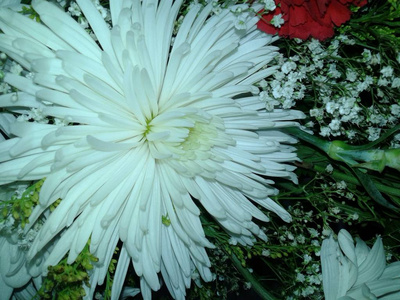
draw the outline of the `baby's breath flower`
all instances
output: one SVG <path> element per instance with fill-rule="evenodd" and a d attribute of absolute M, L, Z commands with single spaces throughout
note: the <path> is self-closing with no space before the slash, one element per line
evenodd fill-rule
<path fill-rule="evenodd" d="M 345 190 L 347 187 L 347 186 L 346 182 L 342 180 L 342 181 L 337 182 L 336 184 L 337 188 L 341 190 Z"/>
<path fill-rule="evenodd" d="M 305 236 L 301 234 L 296 237 L 298 243 L 303 244 L 305 243 Z"/>
<path fill-rule="evenodd" d="M 340 208 L 336 207 L 332 207 L 334 208 L 331 208 L 331 211 L 332 213 L 337 215 L 338 214 L 341 212 Z"/>
<path fill-rule="evenodd" d="M 364 49 L 361 55 L 362 55 L 364 63 L 365 62 L 370 62 L 372 58 L 372 54 L 370 50 L 368 49 Z"/>
<path fill-rule="evenodd" d="M 263 0 L 264 6 L 264 8 L 266 12 L 275 10 L 276 9 L 276 5 L 274 0 Z"/>
<path fill-rule="evenodd" d="M 271 253 L 270 254 L 270 250 L 266 249 L 263 249 L 262 252 L 262 256 L 269 257 Z"/>
<path fill-rule="evenodd" d="M 305 277 L 304 274 L 300 273 L 297 273 L 296 278 L 296 280 L 300 282 L 304 282 L 305 281 Z"/>
<path fill-rule="evenodd" d="M 271 24 L 276 27 L 279 28 L 284 24 L 284 19 L 282 18 L 282 14 L 277 14 L 276 16 L 275 14 L 271 20 Z"/>
<path fill-rule="evenodd" d="M 327 137 L 331 135 L 331 129 L 327 127 L 322 127 L 320 128 L 320 132 L 319 134 L 323 137 Z"/>
<path fill-rule="evenodd" d="M 304 264 L 308 264 L 312 259 L 313 258 L 309 255 L 307 254 L 303 256 L 303 260 Z"/>
<path fill-rule="evenodd" d="M 355 72 L 355 71 L 351 69 L 347 69 L 346 72 L 346 80 L 351 81 L 349 82 L 354 82 L 356 81 L 358 76 L 357 72 Z"/>
<path fill-rule="evenodd" d="M 380 70 L 380 74 L 381 73 L 383 77 L 389 77 L 393 76 L 393 68 L 390 66 L 386 66 L 384 67 Z"/>
<path fill-rule="evenodd" d="M 399 88 L 400 86 L 400 79 L 399 77 L 395 77 L 395 79 L 394 77 L 391 83 L 391 88 Z"/>
<path fill-rule="evenodd" d="M 72 1 L 69 6 L 68 11 L 69 12 L 71 16 L 79 16 L 77 17 L 81 16 L 82 13 L 79 6 L 78 6 L 76 2 Z"/>
<path fill-rule="evenodd" d="M 339 78 L 341 77 L 341 73 L 336 69 L 336 64 L 332 64 L 329 66 L 329 70 L 327 74 L 332 78 Z"/>
<path fill-rule="evenodd" d="M 23 69 L 20 64 L 16 63 L 17 62 L 12 62 L 11 66 L 9 71 L 11 71 L 9 72 L 16 75 L 20 75 L 23 70 Z"/>
<path fill-rule="evenodd" d="M 310 234 L 311 238 L 315 238 L 319 236 L 319 232 L 314 228 L 308 228 L 308 230 Z"/>
<path fill-rule="evenodd" d="M 297 65 L 296 64 L 294 61 L 287 61 L 289 62 L 285 62 L 282 66 L 281 69 L 284 74 L 287 74 L 292 71 L 295 70 Z"/>
<path fill-rule="evenodd" d="M 324 228 L 322 231 L 322 235 L 326 237 L 330 236 L 332 232 L 333 231 L 329 228 Z"/>
<path fill-rule="evenodd" d="M 400 115 L 400 105 L 396 104 L 392 104 L 390 107 L 390 111 L 392 115 L 399 117 Z"/>
<path fill-rule="evenodd" d="M 369 135 L 368 136 L 368 140 L 370 141 L 374 141 L 378 139 L 380 135 L 381 131 L 381 128 L 373 127 L 368 127 L 368 129 L 367 130 Z"/>
<path fill-rule="evenodd" d="M 235 23 L 235 28 L 238 30 L 245 30 L 247 27 L 245 17 L 241 15 L 240 15 L 236 18 Z"/>

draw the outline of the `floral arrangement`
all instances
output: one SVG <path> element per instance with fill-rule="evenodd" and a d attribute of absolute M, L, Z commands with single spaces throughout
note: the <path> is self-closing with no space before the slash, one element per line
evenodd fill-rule
<path fill-rule="evenodd" d="M 400 1 L 330 0 L 198 1 L 146 0 L 116 1 L 81 0 L 27 1 L 8 0 L 0 3 L 0 288 L 3 299 L 127 299 L 400 299 L 400 132 Z"/>

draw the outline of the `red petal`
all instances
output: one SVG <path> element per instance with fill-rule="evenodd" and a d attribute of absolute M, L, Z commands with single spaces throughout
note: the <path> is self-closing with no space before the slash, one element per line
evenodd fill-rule
<path fill-rule="evenodd" d="M 289 11 L 288 18 L 288 22 L 289 22 L 291 26 L 297 26 L 303 24 L 307 22 L 309 18 L 309 15 L 305 7 L 292 6 Z"/>
<path fill-rule="evenodd" d="M 337 26 L 339 26 L 344 23 L 350 19 L 351 13 L 349 9 L 344 5 L 338 1 L 337 0 L 333 0 L 329 6 L 328 5 L 328 9 L 325 15 L 330 17 L 332 22 Z"/>
<path fill-rule="evenodd" d="M 257 28 L 260 30 L 269 34 L 276 34 L 278 32 L 277 28 L 260 20 L 257 24 Z"/>
<path fill-rule="evenodd" d="M 318 9 L 321 15 L 324 15 L 326 12 L 328 5 L 330 1 L 328 0 L 317 0 L 316 3 L 317 3 Z"/>
<path fill-rule="evenodd" d="M 305 6 L 309 12 L 312 18 L 317 21 L 319 18 L 323 18 L 323 17 L 325 14 L 330 1 L 328 0 L 311 0 L 307 2 L 306 1 Z"/>
<path fill-rule="evenodd" d="M 281 4 L 284 4 L 288 6 L 300 6 L 304 5 L 304 2 L 310 1 L 308 0 L 281 0 Z"/>

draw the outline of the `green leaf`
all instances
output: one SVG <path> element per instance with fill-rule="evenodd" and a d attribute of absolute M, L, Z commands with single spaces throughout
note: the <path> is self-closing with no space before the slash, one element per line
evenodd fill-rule
<path fill-rule="evenodd" d="M 368 174 L 364 173 L 357 169 L 352 168 L 350 167 L 360 182 L 367 192 L 371 197 L 371 198 L 379 204 L 385 207 L 393 210 L 399 213 L 400 211 L 398 207 L 396 207 L 387 201 L 382 195 Z"/>

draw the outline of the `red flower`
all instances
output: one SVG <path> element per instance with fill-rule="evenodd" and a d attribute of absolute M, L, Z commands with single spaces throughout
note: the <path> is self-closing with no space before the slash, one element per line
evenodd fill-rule
<path fill-rule="evenodd" d="M 273 11 L 262 15 L 262 17 L 257 24 L 258 28 L 263 31 L 272 34 L 278 33 L 278 35 L 293 38 L 307 39 L 310 36 L 320 40 L 323 40 L 334 35 L 334 26 L 339 26 L 350 19 L 351 12 L 348 5 L 362 6 L 366 4 L 368 0 L 275 0 L 277 8 Z M 271 24 L 271 20 L 280 14 L 285 22 L 279 29 Z"/>

